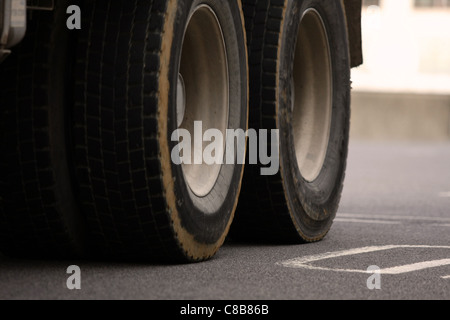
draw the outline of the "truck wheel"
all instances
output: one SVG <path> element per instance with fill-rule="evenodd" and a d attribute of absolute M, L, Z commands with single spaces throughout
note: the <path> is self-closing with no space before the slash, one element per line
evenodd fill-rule
<path fill-rule="evenodd" d="M 32 18 L 28 20 L 28 31 L 25 39 L 19 46 L 14 48 L 12 55 L 1 65 L 0 76 L 0 187 L 0 250 L 6 254 L 24 257 L 71 257 L 82 254 L 84 250 L 83 241 L 83 225 L 75 201 L 71 181 L 66 144 L 67 134 L 66 116 L 69 109 L 67 89 L 70 84 L 70 53 L 73 42 L 66 28 L 66 1 L 57 1 L 55 10 L 51 12 L 33 12 Z"/>
<path fill-rule="evenodd" d="M 85 19 L 78 51 L 76 102 L 73 116 L 75 159 L 80 198 L 90 229 L 92 247 L 101 255 L 123 258 L 167 259 L 179 261 L 200 261 L 212 257 L 224 242 L 233 217 L 240 189 L 243 165 L 178 164 L 171 159 L 178 143 L 175 130 L 180 129 L 193 135 L 189 148 L 193 156 L 196 151 L 202 152 L 205 146 L 194 142 L 194 122 L 201 121 L 203 130 L 217 129 L 224 135 L 226 129 L 246 129 L 248 109 L 247 94 L 247 62 L 245 36 L 241 11 L 237 1 L 194 0 L 112 1 L 87 1 L 83 9 Z"/>
<path fill-rule="evenodd" d="M 249 41 L 250 81 L 250 126 L 261 129 L 279 129 L 280 172 L 273 176 L 260 176 L 260 168 L 251 165 L 246 170 L 241 198 L 232 232 L 235 238 L 262 239 L 302 242 L 320 241 L 329 231 L 338 208 L 345 174 L 349 135 L 350 101 L 350 69 L 348 39 L 344 12 L 340 1 L 294 0 L 260 2 L 250 0 L 243 2 Z"/>

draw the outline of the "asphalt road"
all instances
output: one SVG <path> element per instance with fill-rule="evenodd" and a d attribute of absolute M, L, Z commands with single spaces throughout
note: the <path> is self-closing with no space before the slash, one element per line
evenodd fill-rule
<path fill-rule="evenodd" d="M 315 244 L 291 246 L 259 245 L 228 242 L 213 260 L 198 264 L 170 266 L 79 261 L 33 261 L 15 260 L 0 256 L 0 299 L 190 299 L 194 300 L 215 299 L 249 300 L 352 299 L 450 299 L 450 144 L 417 144 L 397 143 L 385 144 L 352 142 L 345 188 L 338 216 L 331 231 L 324 241 Z M 81 270 L 81 290 L 68 290 L 66 269 L 70 265 L 78 265 Z M 366 273 L 369 266 L 378 266 L 379 273 Z"/>

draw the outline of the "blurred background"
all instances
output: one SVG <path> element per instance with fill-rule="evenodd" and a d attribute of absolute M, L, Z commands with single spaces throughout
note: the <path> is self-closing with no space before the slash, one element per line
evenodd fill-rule
<path fill-rule="evenodd" d="M 450 141 L 450 0 L 363 0 L 363 18 L 362 16 L 364 65 L 352 70 L 353 90 L 351 139 L 359 139 L 379 141 L 391 140 L 398 141 Z"/>

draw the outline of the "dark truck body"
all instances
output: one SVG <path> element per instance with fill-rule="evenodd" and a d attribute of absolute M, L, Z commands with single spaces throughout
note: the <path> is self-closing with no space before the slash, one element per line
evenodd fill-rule
<path fill-rule="evenodd" d="M 0 62 L 8 56 L 12 47 L 18 44 L 24 38 L 26 31 L 26 24 L 27 10 L 52 10 L 54 7 L 54 0 L 0 0 Z M 344 4 L 346 12 L 352 68 L 362 64 L 361 26 L 361 12 L 362 0 L 342 0 Z"/>

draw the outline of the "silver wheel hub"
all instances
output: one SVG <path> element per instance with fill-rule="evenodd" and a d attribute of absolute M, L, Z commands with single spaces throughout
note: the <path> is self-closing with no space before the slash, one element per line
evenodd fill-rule
<path fill-rule="evenodd" d="M 325 25 L 319 13 L 314 9 L 309 9 L 304 12 L 300 25 L 295 54 L 293 84 L 293 129 L 295 153 L 300 173 L 305 180 L 311 182 L 317 179 L 324 165 L 328 148 L 331 128 L 333 87 L 331 54 Z"/>
<path fill-rule="evenodd" d="M 194 122 L 202 121 L 202 138 L 205 131 L 209 129 L 219 129 L 224 136 L 223 151 L 225 150 L 226 131 L 228 127 L 229 105 L 229 80 L 227 58 L 224 37 L 217 17 L 212 9 L 206 5 L 201 5 L 195 9 L 190 18 L 184 36 L 177 88 L 177 121 L 180 128 L 188 130 L 192 138 L 191 154 L 193 158 L 195 153 L 203 153 L 205 147 L 211 142 L 200 144 L 193 142 L 200 137 L 194 137 Z M 199 197 L 205 197 L 211 192 L 219 177 L 222 164 L 194 164 L 194 158 L 191 164 L 182 164 L 182 169 L 187 183 L 192 192 Z"/>

